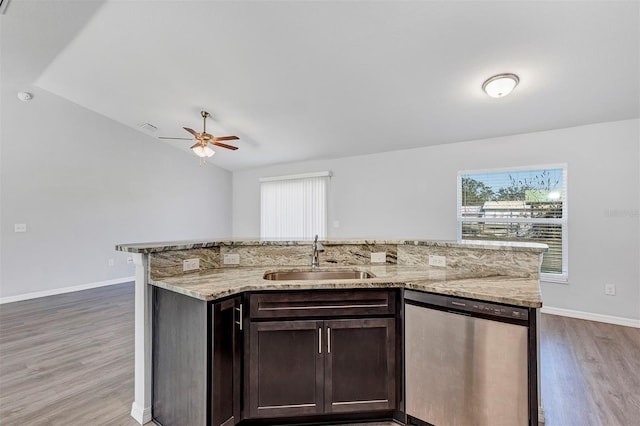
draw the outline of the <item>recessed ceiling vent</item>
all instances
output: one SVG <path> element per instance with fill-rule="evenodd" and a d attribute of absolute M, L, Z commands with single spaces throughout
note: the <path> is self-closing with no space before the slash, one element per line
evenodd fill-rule
<path fill-rule="evenodd" d="M 140 124 L 140 128 L 149 132 L 153 132 L 157 131 L 157 127 L 149 123 L 145 123 L 141 125 Z"/>
<path fill-rule="evenodd" d="M 5 14 L 5 12 L 9 3 L 10 0 L 0 0 L 0 14 Z"/>

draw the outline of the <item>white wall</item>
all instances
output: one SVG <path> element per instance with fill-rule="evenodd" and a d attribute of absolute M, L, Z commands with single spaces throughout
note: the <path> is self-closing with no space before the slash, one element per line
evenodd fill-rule
<path fill-rule="evenodd" d="M 156 139 L 119 124 L 56 96 L 33 87 L 26 87 L 36 95 L 32 101 L 25 103 L 18 100 L 13 90 L 3 90 L 1 126 L 1 250 L 0 297 L 5 298 L 116 279 L 134 275 L 133 266 L 126 264 L 126 254 L 114 251 L 114 245 L 119 243 L 217 237 L 228 237 L 231 232 L 231 173 L 211 164 L 200 168 L 197 157 L 173 148 Z M 13 233 L 15 223 L 27 223 L 28 233 Z M 108 258 L 115 259 L 115 266 L 108 267 Z"/>
<path fill-rule="evenodd" d="M 329 236 L 335 238 L 364 237 L 438 239 L 456 239 L 456 179 L 458 171 L 564 163 L 568 165 L 569 251 L 569 284 L 542 283 L 543 301 L 547 306 L 640 320 L 640 218 L 638 214 L 640 193 L 640 120 L 627 120 L 579 127 L 364 156 L 295 163 L 233 173 L 233 237 L 255 237 L 259 235 L 259 177 L 327 170 L 332 171 L 329 217 Z M 604 283 L 614 283 L 617 287 L 617 296 L 604 296 Z M 339 221 L 339 229 L 332 226 L 334 221 Z"/>

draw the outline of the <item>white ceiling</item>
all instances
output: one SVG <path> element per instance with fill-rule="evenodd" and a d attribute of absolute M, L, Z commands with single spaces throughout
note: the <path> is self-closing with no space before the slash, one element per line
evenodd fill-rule
<path fill-rule="evenodd" d="M 639 117 L 640 2 L 634 1 L 265 1 L 57 1 L 13 0 L 3 18 L 3 37 L 14 36 L 10 44 L 3 41 L 3 59 L 24 61 L 21 77 L 28 75 L 37 86 L 149 135 L 138 126 L 149 122 L 160 129 L 151 136 L 188 136 L 181 126 L 201 130 L 200 109 L 206 109 L 214 116 L 207 129 L 215 135 L 237 134 L 239 151 L 219 150 L 211 162 L 232 171 L 277 163 L 365 154 Z M 480 90 L 483 80 L 502 71 L 519 74 L 521 82 L 511 96 L 492 100 Z M 158 142 L 188 148 L 189 141 Z"/>

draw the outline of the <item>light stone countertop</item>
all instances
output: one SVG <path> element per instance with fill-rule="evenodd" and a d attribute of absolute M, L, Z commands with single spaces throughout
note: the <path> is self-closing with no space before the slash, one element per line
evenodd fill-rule
<path fill-rule="evenodd" d="M 489 250 L 514 251 L 524 251 L 541 253 L 547 251 L 548 247 L 544 244 L 521 242 L 488 241 L 472 240 L 464 240 L 460 242 L 440 240 L 376 239 L 346 239 L 342 240 L 322 240 L 323 245 L 402 245 L 459 248 L 473 248 Z M 235 246 L 311 246 L 313 241 L 299 241 L 244 239 L 231 239 L 225 240 L 217 239 L 199 240 L 119 244 L 115 246 L 116 251 L 136 253 L 157 253 L 167 251 L 195 249 L 216 247 Z"/>
<path fill-rule="evenodd" d="M 451 270 L 422 266 L 409 266 L 384 264 L 382 265 L 365 265 L 334 267 L 321 267 L 316 270 L 358 270 L 372 273 L 376 277 L 366 279 L 298 280 L 276 281 L 265 280 L 263 276 L 266 272 L 285 271 L 307 271 L 311 268 L 299 267 L 273 266 L 222 268 L 170 277 L 149 281 L 152 285 L 206 301 L 210 301 L 249 291 L 306 290 L 329 289 L 402 288 L 526 307 L 540 308 L 542 304 L 538 277 L 489 275 L 489 272 Z"/>

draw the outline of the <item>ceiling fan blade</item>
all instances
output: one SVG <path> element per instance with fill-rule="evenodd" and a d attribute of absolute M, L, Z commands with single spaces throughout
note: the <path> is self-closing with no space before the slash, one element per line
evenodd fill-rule
<path fill-rule="evenodd" d="M 193 140 L 193 138 L 186 138 L 170 137 L 158 137 L 158 139 L 166 139 L 183 140 Z"/>
<path fill-rule="evenodd" d="M 201 146 L 201 143 L 199 142 L 190 147 L 190 149 L 191 149 Z"/>
<path fill-rule="evenodd" d="M 201 135 L 197 132 L 192 129 L 184 127 L 183 128 L 183 129 L 195 136 L 197 138 L 201 138 Z"/>
<path fill-rule="evenodd" d="M 239 137 L 235 136 L 224 136 L 220 137 L 215 137 L 213 138 L 217 141 L 232 140 L 239 140 Z"/>
<path fill-rule="evenodd" d="M 213 145 L 225 148 L 232 150 L 236 150 L 239 148 L 234 146 L 233 146 L 218 142 L 216 141 L 218 140 L 214 140 L 209 142 L 213 144 Z"/>

